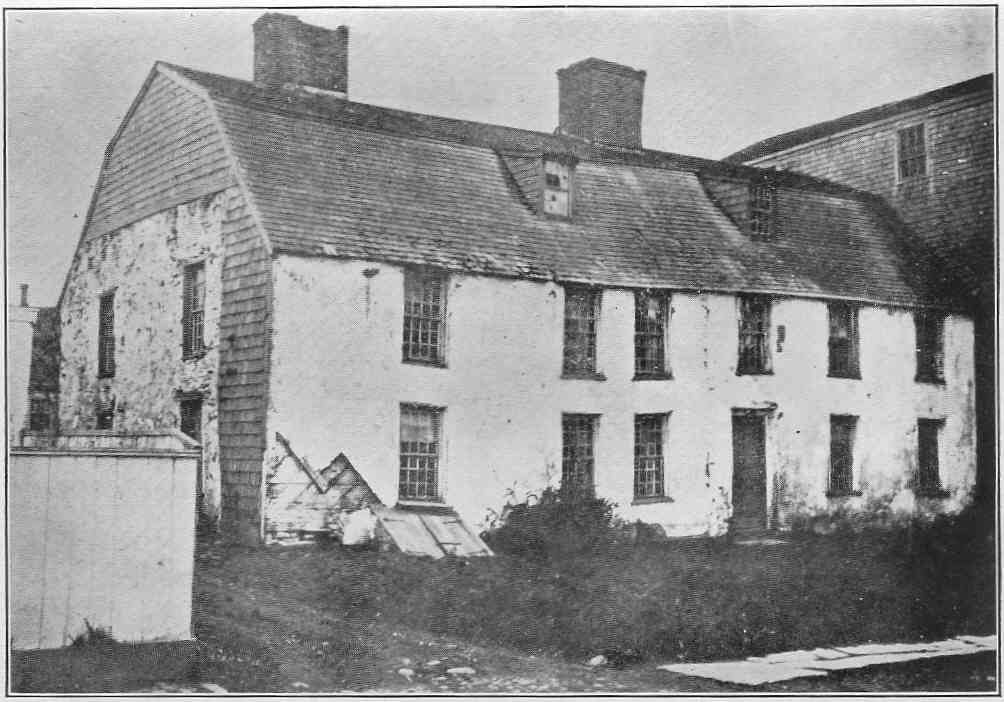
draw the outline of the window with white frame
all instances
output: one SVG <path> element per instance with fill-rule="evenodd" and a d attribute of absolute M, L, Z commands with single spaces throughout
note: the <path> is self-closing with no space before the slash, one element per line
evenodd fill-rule
<path fill-rule="evenodd" d="M 551 215 L 566 217 L 571 216 L 572 199 L 571 195 L 572 167 L 569 163 L 549 158 L 544 158 L 543 213 Z"/>
<path fill-rule="evenodd" d="M 634 425 L 635 442 L 634 455 L 634 497 L 643 499 L 665 496 L 664 479 L 664 452 L 665 436 L 668 414 L 636 414 Z"/>
<path fill-rule="evenodd" d="M 441 439 L 443 408 L 412 404 L 401 404 L 400 409 L 400 450 L 399 499 L 406 500 L 438 501 L 440 497 L 439 492 L 439 475 L 441 455 Z"/>

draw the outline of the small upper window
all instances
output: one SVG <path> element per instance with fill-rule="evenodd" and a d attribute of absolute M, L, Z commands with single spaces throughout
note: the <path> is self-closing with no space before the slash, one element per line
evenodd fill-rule
<path fill-rule="evenodd" d="M 98 353 L 98 376 L 102 378 L 115 376 L 115 349 L 114 326 L 114 299 L 115 295 L 114 291 L 105 294 L 100 297 L 99 308 Z"/>
<path fill-rule="evenodd" d="M 747 295 L 739 298 L 740 304 L 739 339 L 739 352 L 737 370 L 738 375 L 755 374 L 770 374 L 769 338 L 771 302 L 769 298 L 759 295 Z"/>
<path fill-rule="evenodd" d="M 750 235 L 753 240 L 766 241 L 773 237 L 775 228 L 776 189 L 772 183 L 760 182 L 751 185 L 749 219 Z"/>
<path fill-rule="evenodd" d="M 183 314 L 182 318 L 183 358 L 193 358 L 201 355 L 205 352 L 204 339 L 205 275 L 205 267 L 203 262 L 185 266 L 183 278 Z"/>
<path fill-rule="evenodd" d="M 595 288 L 581 287 L 567 287 L 565 293 L 564 343 L 563 354 L 563 374 L 567 376 L 595 376 L 597 372 L 596 359 L 597 328 L 600 312 L 601 291 Z"/>
<path fill-rule="evenodd" d="M 944 379 L 943 316 L 935 313 L 917 311 L 914 316 L 916 335 L 916 382 L 941 383 Z"/>
<path fill-rule="evenodd" d="M 898 130 L 898 170 L 900 179 L 902 180 L 925 175 L 927 171 L 926 165 L 926 148 L 924 123 Z"/>
<path fill-rule="evenodd" d="M 404 311 L 402 357 L 404 361 L 441 365 L 445 363 L 444 350 L 445 300 L 446 277 L 439 273 L 423 271 L 406 270 L 404 277 Z"/>
<path fill-rule="evenodd" d="M 860 378 L 859 361 L 858 318 L 858 309 L 855 305 L 834 302 L 829 304 L 829 377 Z"/>
<path fill-rule="evenodd" d="M 651 378 L 666 377 L 669 372 L 666 357 L 666 348 L 669 312 L 669 296 L 665 293 L 650 291 L 637 291 L 635 297 L 635 378 Z"/>
<path fill-rule="evenodd" d="M 567 217 L 571 216 L 571 176 L 572 166 L 567 163 L 550 159 L 544 159 L 544 171 L 545 177 L 543 193 L 543 210 L 545 214 Z"/>

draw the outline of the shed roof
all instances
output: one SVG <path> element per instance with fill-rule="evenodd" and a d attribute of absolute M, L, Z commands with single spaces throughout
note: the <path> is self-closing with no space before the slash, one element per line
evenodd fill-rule
<path fill-rule="evenodd" d="M 274 252 L 358 258 L 431 265 L 486 274 L 562 280 L 614 286 L 761 292 L 819 297 L 836 297 L 899 305 L 923 304 L 931 300 L 903 247 L 897 220 L 870 195 L 799 174 L 775 173 L 783 235 L 772 243 L 754 242 L 706 194 L 703 177 L 750 178 L 762 172 L 748 167 L 658 151 L 593 145 L 576 138 L 382 108 L 299 88 L 269 89 L 249 82 L 160 63 L 158 68 L 197 85 L 213 103 Z M 513 168 L 514 161 L 557 153 L 576 157 L 574 216 L 569 220 L 539 216 L 528 204 L 524 174 Z"/>
<path fill-rule="evenodd" d="M 902 100 L 888 103 L 764 139 L 726 157 L 727 162 L 745 163 L 810 142 L 881 120 L 890 118 L 948 100 L 983 91 L 991 91 L 993 87 L 993 74 L 986 74 Z"/>

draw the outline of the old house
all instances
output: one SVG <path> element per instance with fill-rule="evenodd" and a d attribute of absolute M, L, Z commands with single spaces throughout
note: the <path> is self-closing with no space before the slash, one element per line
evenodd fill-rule
<path fill-rule="evenodd" d="M 812 177 L 649 150 L 640 143 L 645 72 L 590 57 L 559 71 L 559 129 L 550 134 L 376 107 L 347 99 L 348 32 L 309 26 L 288 15 L 265 14 L 256 22 L 253 83 L 157 62 L 111 142 L 62 297 L 62 426 L 126 432 L 176 426 L 202 441 L 204 507 L 226 530 L 254 540 L 283 538 L 301 514 L 287 496 L 311 484 L 310 470 L 346 458 L 382 502 L 425 510 L 448 505 L 475 524 L 507 498 L 555 485 L 592 491 L 617 503 L 620 514 L 680 535 L 788 526 L 800 518 L 927 513 L 957 510 L 967 503 L 974 482 L 973 323 L 965 309 L 930 286 L 901 218 L 875 195 Z M 287 442 L 304 461 L 284 460 Z"/>
<path fill-rule="evenodd" d="M 994 276 L 995 232 L 994 76 L 989 74 L 906 99 L 882 105 L 766 139 L 731 155 L 729 160 L 809 174 L 872 192 L 890 204 L 909 227 L 912 236 L 939 262 L 937 280 L 960 296 L 974 316 L 975 329 L 975 364 L 979 485 L 984 496 L 992 499 L 996 492 L 995 300 Z"/>

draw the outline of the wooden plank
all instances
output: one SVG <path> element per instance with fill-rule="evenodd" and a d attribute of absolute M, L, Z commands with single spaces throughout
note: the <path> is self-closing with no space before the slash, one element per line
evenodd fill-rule
<path fill-rule="evenodd" d="M 8 502 L 9 516 L 8 527 L 11 598 L 11 618 L 9 635 L 12 647 L 20 649 L 39 647 L 41 640 L 42 595 L 45 589 L 44 578 L 46 556 L 45 532 L 50 456 L 19 456 L 11 459 L 8 471 Z"/>
<path fill-rule="evenodd" d="M 402 552 L 413 555 L 426 555 L 437 559 L 443 557 L 443 552 L 432 536 L 421 522 L 417 514 L 381 507 L 375 507 L 374 511 L 380 523 L 395 544 Z"/>

